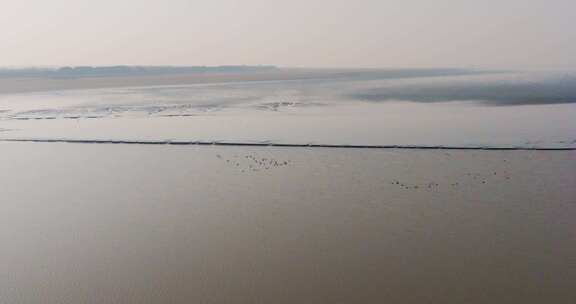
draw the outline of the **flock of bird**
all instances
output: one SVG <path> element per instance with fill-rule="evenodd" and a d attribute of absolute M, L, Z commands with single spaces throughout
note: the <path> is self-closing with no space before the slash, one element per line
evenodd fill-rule
<path fill-rule="evenodd" d="M 475 182 L 482 184 L 487 184 L 495 177 L 500 177 L 499 181 L 505 181 L 510 180 L 510 176 L 506 172 L 499 174 L 497 172 L 493 172 L 489 174 L 470 173 L 466 173 L 465 176 Z M 421 184 L 412 184 L 404 182 L 395 179 L 390 182 L 391 185 L 395 185 L 405 189 L 413 190 L 418 189 L 435 189 L 441 186 L 439 183 L 433 182 L 429 182 Z M 464 181 L 462 179 L 458 182 L 447 183 L 443 186 L 456 187 L 463 185 Z"/>
<path fill-rule="evenodd" d="M 433 181 L 421 183 L 408 183 L 395 178 L 388 183 L 406 190 L 432 190 L 446 187 L 451 188 L 455 188 L 466 185 L 470 182 L 481 184 L 483 185 L 495 182 L 500 183 L 508 181 L 511 179 L 508 172 L 505 169 L 500 172 L 495 171 L 483 173 L 466 173 L 456 181 L 439 183 Z M 241 172 L 255 172 L 269 170 L 276 168 L 287 166 L 292 162 L 289 160 L 280 160 L 270 157 L 262 157 L 255 154 L 240 155 L 236 154 L 227 158 L 218 153 L 216 157 Z"/>
<path fill-rule="evenodd" d="M 290 160 L 285 160 L 281 161 L 270 157 L 259 157 L 254 154 L 249 154 L 241 157 L 235 154 L 233 158 L 225 158 L 221 155 L 217 153 L 216 157 L 224 161 L 228 164 L 239 169 L 242 172 L 255 172 L 259 171 L 268 170 L 275 168 L 287 166 L 290 164 Z"/>

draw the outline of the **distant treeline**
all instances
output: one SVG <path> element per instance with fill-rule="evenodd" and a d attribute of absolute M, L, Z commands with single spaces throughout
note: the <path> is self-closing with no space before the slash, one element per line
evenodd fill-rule
<path fill-rule="evenodd" d="M 278 68 L 274 66 L 262 65 L 257 66 L 235 65 L 228 65 L 226 66 L 97 66 L 99 67 L 87 66 L 64 67 L 58 68 L 30 68 L 8 69 L 0 69 L 0 78 L 33 78 L 37 77 L 60 78 L 92 77 L 129 76 L 160 75 L 197 73 L 211 73 L 209 72 L 222 73 L 255 72 L 273 70 Z"/>

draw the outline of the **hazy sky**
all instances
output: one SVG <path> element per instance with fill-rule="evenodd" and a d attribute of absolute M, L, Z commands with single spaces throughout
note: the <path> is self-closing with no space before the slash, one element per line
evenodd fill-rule
<path fill-rule="evenodd" d="M 414 66 L 517 67 L 576 67 L 576 0 L 268 0 L 0 0 L 0 66 L 43 65 L 108 65 L 113 64 L 174 65 L 271 64 L 284 66 L 385 67 Z"/>

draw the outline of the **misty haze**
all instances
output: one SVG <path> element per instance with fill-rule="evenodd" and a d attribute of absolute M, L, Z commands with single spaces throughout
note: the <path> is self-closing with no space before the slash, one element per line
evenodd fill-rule
<path fill-rule="evenodd" d="M 2 53 L 0 60 L 0 240 L 3 246 L 0 256 L 0 302 L 9 304 L 152 303 L 576 303 L 576 130 L 576 36 L 573 1 L 556 0 L 418 1 L 342 1 L 186 0 L 54 1 L 6 0 L 0 22 Z"/>

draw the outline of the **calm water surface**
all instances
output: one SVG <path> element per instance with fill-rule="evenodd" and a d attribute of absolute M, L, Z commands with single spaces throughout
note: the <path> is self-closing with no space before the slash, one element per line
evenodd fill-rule
<path fill-rule="evenodd" d="M 576 295 L 572 282 L 576 281 L 576 155 L 571 151 L 444 151 L 264 148 L 20 143 L 0 144 L 0 243 L 0 302 L 5 303 L 574 303 Z"/>

